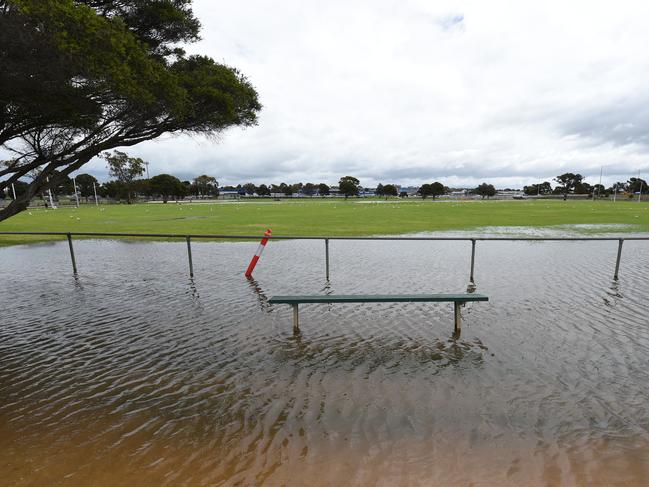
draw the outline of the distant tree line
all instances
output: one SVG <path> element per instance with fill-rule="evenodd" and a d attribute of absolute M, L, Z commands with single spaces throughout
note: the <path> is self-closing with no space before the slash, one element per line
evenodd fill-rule
<path fill-rule="evenodd" d="M 67 175 L 54 173 L 57 184 L 52 187 L 54 194 L 73 194 L 75 183 L 78 195 L 86 201 L 94 197 L 95 191 L 99 196 L 133 203 L 135 197 L 160 198 L 165 203 L 172 199 L 199 198 L 216 198 L 224 191 L 242 196 L 259 196 L 264 197 L 282 195 L 288 197 L 298 194 L 310 197 L 331 195 L 332 189 L 325 183 L 264 184 L 256 185 L 251 182 L 234 186 L 221 187 L 214 176 L 201 175 L 191 180 L 181 180 L 171 174 L 161 174 L 148 178 L 143 178 L 147 162 L 119 151 L 101 154 L 106 161 L 111 180 L 101 183 L 91 174 L 78 174 L 74 181 Z M 606 196 L 614 192 L 620 193 L 625 192 L 631 196 L 638 193 L 649 194 L 649 187 L 644 179 L 633 177 L 625 182 L 617 182 L 607 189 L 601 184 L 591 185 L 585 182 L 583 174 L 563 173 L 552 180 L 558 184 L 554 188 L 549 181 L 523 187 L 525 195 L 563 195 L 565 200 L 569 194 L 580 194 Z M 359 179 L 352 176 L 344 176 L 339 179 L 337 193 L 347 198 L 358 196 L 362 189 Z M 439 197 L 451 193 L 450 189 L 439 181 L 422 184 L 416 192 L 422 199 Z M 407 193 L 399 190 L 399 186 L 392 183 L 385 184 L 379 183 L 374 191 L 377 197 L 406 197 Z M 17 179 L 12 186 L 0 193 L 0 198 L 13 197 L 13 190 L 19 198 L 28 190 L 29 183 Z M 494 185 L 484 182 L 468 192 L 486 198 L 495 196 L 497 191 Z M 44 200 L 47 196 L 43 189 L 40 194 Z"/>
<path fill-rule="evenodd" d="M 522 189 L 526 195 L 563 195 L 565 200 L 569 194 L 574 194 L 607 196 L 614 193 L 619 193 L 626 192 L 631 196 L 638 193 L 647 194 L 649 191 L 646 181 L 640 178 L 632 177 L 625 182 L 616 182 L 608 188 L 601 184 L 591 185 L 584 181 L 584 176 L 580 174 L 570 173 L 565 173 L 558 176 L 553 180 L 559 184 L 553 188 L 550 182 L 546 181 L 542 183 L 526 186 Z"/>

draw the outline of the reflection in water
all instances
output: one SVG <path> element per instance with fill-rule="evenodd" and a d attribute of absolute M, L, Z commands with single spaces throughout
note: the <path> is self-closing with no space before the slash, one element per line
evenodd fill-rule
<path fill-rule="evenodd" d="M 200 296 L 193 277 L 189 277 L 189 286 L 190 294 L 192 298 L 195 302 L 199 302 Z"/>
<path fill-rule="evenodd" d="M 629 241 L 618 282 L 610 285 L 610 271 L 617 249 L 592 243 L 495 243 L 482 245 L 475 272 L 488 303 L 468 303 L 463 309 L 462 337 L 451 336 L 454 308 L 446 303 L 393 303 L 300 306 L 302 334 L 292 335 L 290 306 L 269 306 L 268 297 L 275 294 L 452 292 L 465 290 L 466 249 L 452 242 L 337 242 L 335 275 L 324 282 L 320 242 L 271 242 L 256 272 L 257 281 L 244 279 L 241 274 L 256 243 L 193 244 L 195 278 L 187 283 L 183 243 L 76 242 L 79 279 L 71 282 L 65 244 L 0 249 L 5 275 L 16 276 L 0 295 L 0 477 L 5 485 L 381 485 L 645 485 L 649 472 L 649 320 L 646 311 L 648 248 Z"/>
<path fill-rule="evenodd" d="M 248 282 L 250 289 L 252 289 L 258 300 L 260 309 L 263 311 L 267 311 L 272 307 L 268 302 L 268 298 L 259 284 L 253 277 L 245 277 Z"/>

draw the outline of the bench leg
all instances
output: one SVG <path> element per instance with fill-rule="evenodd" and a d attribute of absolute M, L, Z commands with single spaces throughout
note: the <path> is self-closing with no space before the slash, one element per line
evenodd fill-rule
<path fill-rule="evenodd" d="M 454 302 L 454 333 L 459 336 L 459 335 L 461 331 L 461 307 L 462 303 L 458 302 Z"/>
<path fill-rule="evenodd" d="M 292 304 L 293 312 L 293 329 L 294 333 L 299 333 L 299 319 L 298 304 Z"/>

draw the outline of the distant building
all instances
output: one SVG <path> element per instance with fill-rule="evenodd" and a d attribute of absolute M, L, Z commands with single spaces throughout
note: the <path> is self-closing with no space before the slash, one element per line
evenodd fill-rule
<path fill-rule="evenodd" d="M 240 197 L 239 191 L 235 190 L 225 190 L 221 189 L 219 192 L 219 198 L 224 199 L 236 199 Z"/>
<path fill-rule="evenodd" d="M 511 190 L 505 189 L 507 190 L 498 190 L 496 194 L 492 199 L 527 199 L 527 197 L 522 190 Z"/>

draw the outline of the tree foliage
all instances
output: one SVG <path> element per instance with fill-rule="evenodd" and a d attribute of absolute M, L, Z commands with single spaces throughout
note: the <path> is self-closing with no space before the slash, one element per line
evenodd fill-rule
<path fill-rule="evenodd" d="M 267 185 L 263 184 L 262 184 L 257 187 L 257 194 L 260 196 L 270 196 L 271 192 Z"/>
<path fill-rule="evenodd" d="M 360 188 L 360 182 L 357 178 L 350 176 L 345 176 L 339 179 L 339 188 L 340 192 L 344 194 L 345 198 L 347 198 L 350 196 L 357 196 L 359 192 Z"/>
<path fill-rule="evenodd" d="M 16 197 L 19 197 L 27 192 L 27 189 L 29 185 L 26 181 L 18 180 L 8 187 L 6 191 L 7 195 L 10 195 L 13 199 L 14 195 L 14 189 L 15 191 Z"/>
<path fill-rule="evenodd" d="M 432 194 L 431 185 L 432 184 L 426 183 L 420 186 L 417 192 L 422 198 L 423 199 L 425 199 Z"/>
<path fill-rule="evenodd" d="M 564 200 L 567 199 L 567 195 L 576 188 L 577 185 L 581 184 L 583 177 L 581 174 L 569 173 L 565 173 L 553 179 L 559 184 L 559 188 L 557 188 L 557 191 L 561 191 L 564 195 Z"/>
<path fill-rule="evenodd" d="M 429 184 L 428 183 L 424 184 L 419 188 L 418 193 L 424 200 L 427 196 L 432 196 L 434 200 L 438 196 L 444 195 L 448 190 L 442 183 L 438 182 L 434 182 Z"/>
<path fill-rule="evenodd" d="M 632 194 L 639 193 L 639 192 L 643 193 L 649 193 L 649 187 L 647 187 L 647 182 L 641 178 L 631 177 L 627 182 L 625 188 L 626 191 Z"/>
<path fill-rule="evenodd" d="M 316 185 L 308 182 L 309 183 L 305 183 L 302 189 L 303 193 L 308 196 L 311 197 L 314 195 L 317 189 Z"/>
<path fill-rule="evenodd" d="M 593 195 L 600 196 L 608 196 L 608 193 L 604 185 L 598 183 L 598 184 L 593 185 L 592 189 L 593 191 Z"/>
<path fill-rule="evenodd" d="M 26 208 L 32 197 L 77 170 L 98 154 L 119 147 L 126 147 L 167 134 L 189 133 L 215 135 L 232 126 L 248 126 L 256 123 L 256 115 L 261 107 L 255 90 L 246 78 L 237 70 L 200 55 L 186 56 L 176 43 L 197 40 L 199 25 L 192 12 L 190 0 L 119 1 L 97 0 L 0 0 L 0 141 L 0 145 L 13 154 L 13 159 L 0 168 L 0 190 L 24 176 L 37 171 L 26 192 L 0 212 L 2 220 Z"/>
<path fill-rule="evenodd" d="M 319 183 L 321 184 L 318 184 L 318 193 L 321 197 L 328 196 L 330 193 L 330 188 L 327 184 L 323 183 Z"/>
<path fill-rule="evenodd" d="M 433 182 L 431 185 L 431 190 L 432 190 L 431 194 L 434 200 L 437 196 L 442 196 L 448 192 L 448 188 L 444 186 L 441 182 Z"/>
<path fill-rule="evenodd" d="M 177 178 L 168 174 L 160 174 L 151 178 L 149 183 L 152 194 L 159 196 L 163 199 L 163 203 L 167 203 L 170 197 L 183 198 L 186 194 L 186 186 Z"/>
<path fill-rule="evenodd" d="M 626 183 L 622 182 L 615 182 L 607 191 L 610 193 L 617 193 L 625 191 Z"/>
<path fill-rule="evenodd" d="M 145 162 L 140 158 L 129 157 L 126 153 L 119 151 L 115 151 L 112 153 L 106 153 L 102 156 L 107 162 L 110 175 L 116 178 L 118 182 L 122 184 L 126 191 L 126 195 L 128 204 L 132 204 L 132 191 L 133 181 L 144 173 L 145 169 Z"/>
<path fill-rule="evenodd" d="M 98 183 L 97 179 L 93 176 L 89 174 L 80 174 L 75 177 L 78 193 L 79 191 L 80 196 L 84 197 L 87 201 L 89 197 L 94 196 L 94 192 L 95 188 Z"/>
<path fill-rule="evenodd" d="M 197 193 L 197 195 L 206 196 L 213 196 L 218 197 L 219 191 L 219 184 L 215 177 L 210 176 L 206 175 L 202 175 L 195 178 L 192 184 L 193 188 Z"/>
<path fill-rule="evenodd" d="M 490 184 L 486 183 L 481 183 L 476 189 L 475 187 L 474 193 L 480 195 L 483 199 L 486 197 L 488 198 L 493 196 L 496 194 L 496 190 L 494 186 Z"/>
<path fill-rule="evenodd" d="M 528 186 L 524 186 L 523 190 L 524 194 L 532 196 L 533 195 L 542 195 L 551 194 L 553 190 L 552 189 L 551 183 L 547 181 L 539 184 L 533 184 Z"/>
<path fill-rule="evenodd" d="M 383 186 L 382 193 L 386 198 L 389 196 L 395 196 L 395 197 L 399 195 L 398 189 L 397 189 L 396 185 L 392 184 L 387 184 Z"/>
<path fill-rule="evenodd" d="M 295 191 L 295 187 L 292 185 L 287 184 L 283 182 L 279 185 L 280 192 L 281 192 L 286 196 L 292 196 Z"/>

